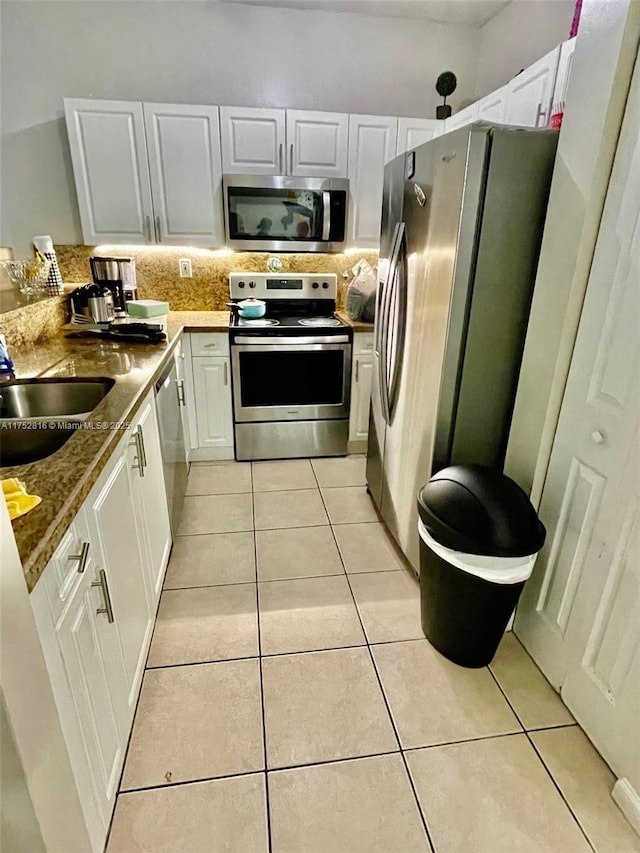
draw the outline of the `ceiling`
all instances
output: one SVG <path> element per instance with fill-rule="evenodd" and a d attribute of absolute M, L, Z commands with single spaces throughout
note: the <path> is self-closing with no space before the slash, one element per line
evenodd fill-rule
<path fill-rule="evenodd" d="M 509 4 L 510 0 L 219 0 L 219 2 L 239 3 L 247 5 L 357 13 L 370 15 L 431 20 L 440 23 L 461 24 L 477 28 L 483 25 Z"/>

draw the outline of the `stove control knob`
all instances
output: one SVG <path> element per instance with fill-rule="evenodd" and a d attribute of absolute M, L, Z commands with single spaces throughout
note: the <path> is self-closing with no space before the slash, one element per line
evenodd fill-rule
<path fill-rule="evenodd" d="M 244 281 L 240 281 L 238 284 L 239 288 L 243 288 L 245 287 L 245 283 Z"/>
<path fill-rule="evenodd" d="M 255 288 L 256 286 L 256 285 L 255 281 L 252 281 L 248 283 L 250 288 Z"/>
<path fill-rule="evenodd" d="M 329 284 L 327 282 L 323 282 L 322 287 L 323 289 L 327 289 L 329 288 Z"/>
<path fill-rule="evenodd" d="M 312 284 L 312 288 L 314 289 L 318 289 L 319 287 L 319 283 L 317 282 L 313 282 Z"/>

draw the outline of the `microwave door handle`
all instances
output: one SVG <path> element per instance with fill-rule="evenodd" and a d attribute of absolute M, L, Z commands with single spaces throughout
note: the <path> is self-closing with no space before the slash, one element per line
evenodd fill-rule
<path fill-rule="evenodd" d="M 330 240 L 331 226 L 331 203 L 330 192 L 326 191 L 322 191 L 323 211 L 323 221 L 322 240 L 326 242 Z"/>

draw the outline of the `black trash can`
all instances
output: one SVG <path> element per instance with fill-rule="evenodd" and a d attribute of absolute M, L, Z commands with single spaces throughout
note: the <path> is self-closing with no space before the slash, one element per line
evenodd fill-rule
<path fill-rule="evenodd" d="M 422 627 L 426 637 L 441 654 L 461 666 L 475 668 L 485 666 L 491 662 L 526 581 L 531 574 L 537 553 L 543 545 L 546 532 L 527 496 L 515 482 L 498 471 L 477 465 L 463 465 L 440 470 L 420 491 L 418 497 L 420 548 L 420 576 Z"/>

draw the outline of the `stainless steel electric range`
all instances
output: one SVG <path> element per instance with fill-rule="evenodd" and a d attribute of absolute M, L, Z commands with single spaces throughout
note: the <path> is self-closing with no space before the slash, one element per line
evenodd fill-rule
<path fill-rule="evenodd" d="M 230 338 L 236 459 L 241 460 L 346 455 L 348 439 L 352 329 L 335 316 L 338 277 L 334 274 L 279 274 L 246 272 L 229 274 L 231 299 L 236 302 L 251 296 L 266 302 L 266 313 L 263 319 L 249 320 L 238 317 L 235 309 L 230 327 Z"/>

